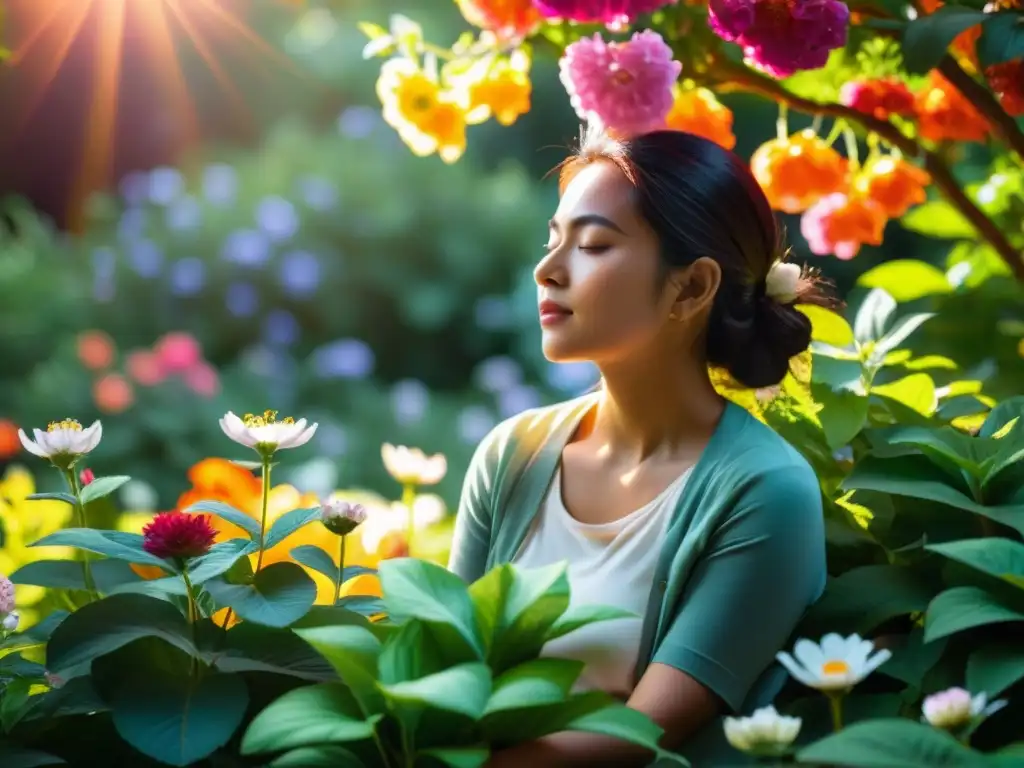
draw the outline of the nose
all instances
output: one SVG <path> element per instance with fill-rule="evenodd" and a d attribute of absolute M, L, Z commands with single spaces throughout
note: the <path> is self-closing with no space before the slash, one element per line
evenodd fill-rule
<path fill-rule="evenodd" d="M 568 274 L 564 262 L 564 258 L 561 254 L 563 248 L 554 248 L 541 259 L 534 269 L 534 278 L 539 287 L 558 287 L 565 288 L 568 284 Z"/>

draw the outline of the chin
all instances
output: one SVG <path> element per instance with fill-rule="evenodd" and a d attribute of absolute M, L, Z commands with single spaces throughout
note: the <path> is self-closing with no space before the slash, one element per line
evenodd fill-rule
<path fill-rule="evenodd" d="M 590 362 L 593 358 L 580 349 L 578 345 L 569 344 L 566 339 L 549 338 L 545 335 L 542 344 L 542 353 L 549 362 L 556 363 L 567 363 Z"/>

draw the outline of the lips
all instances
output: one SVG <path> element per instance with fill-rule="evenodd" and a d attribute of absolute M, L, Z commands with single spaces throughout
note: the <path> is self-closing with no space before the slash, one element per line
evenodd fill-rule
<path fill-rule="evenodd" d="M 550 299 L 547 299 L 540 302 L 538 307 L 541 325 L 547 326 L 559 323 L 572 315 L 572 311 L 566 307 Z"/>

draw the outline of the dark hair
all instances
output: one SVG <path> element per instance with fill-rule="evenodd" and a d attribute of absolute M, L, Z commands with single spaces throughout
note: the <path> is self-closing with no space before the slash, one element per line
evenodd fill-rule
<path fill-rule="evenodd" d="M 721 265 L 721 283 L 713 303 L 707 334 L 707 360 L 710 365 L 723 368 L 743 387 L 758 388 L 776 385 L 786 376 L 790 359 L 808 348 L 811 340 L 811 321 L 793 306 L 797 303 L 830 304 L 815 274 L 803 270 L 794 299 L 783 303 L 766 295 L 766 279 L 771 266 L 786 259 L 784 239 L 763 190 L 740 157 L 708 139 L 681 131 L 663 130 L 620 140 L 592 130 L 583 137 L 579 151 L 560 166 L 560 189 L 564 189 L 581 167 L 601 158 L 615 164 L 635 188 L 639 211 L 659 237 L 666 278 L 671 269 L 686 266 L 707 255 Z"/>

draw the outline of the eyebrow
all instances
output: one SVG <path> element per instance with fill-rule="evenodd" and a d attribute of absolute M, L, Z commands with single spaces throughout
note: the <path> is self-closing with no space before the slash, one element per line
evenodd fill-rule
<path fill-rule="evenodd" d="M 595 225 L 610 229 L 625 235 L 625 231 L 610 219 L 598 214 L 584 214 L 569 221 L 568 229 L 576 229 L 590 225 Z M 549 221 L 549 228 L 558 230 L 559 226 L 554 218 Z"/>

